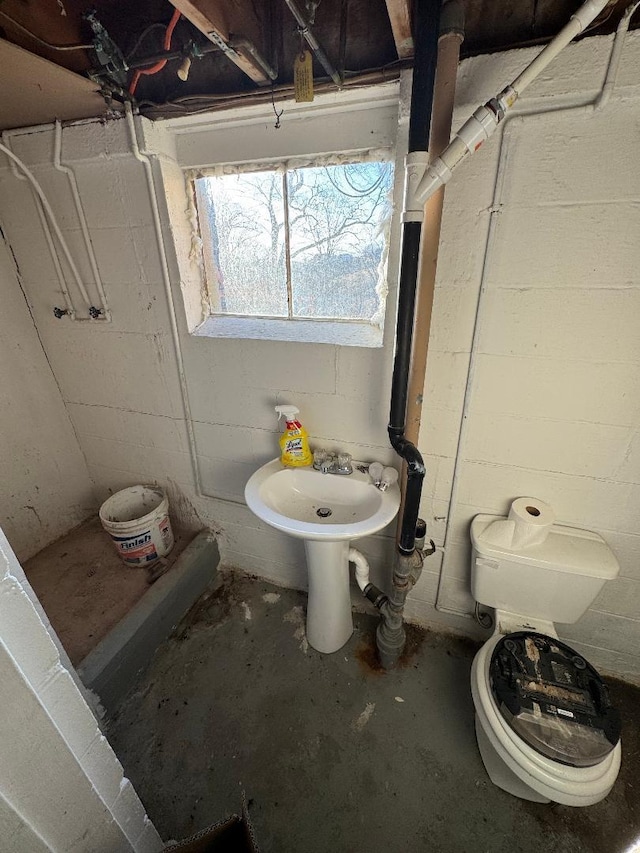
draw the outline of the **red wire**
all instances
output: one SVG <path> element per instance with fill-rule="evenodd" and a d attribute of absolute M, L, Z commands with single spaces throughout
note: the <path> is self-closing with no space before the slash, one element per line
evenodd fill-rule
<path fill-rule="evenodd" d="M 132 79 L 128 92 L 132 95 L 134 94 L 140 78 L 143 75 L 152 75 L 160 71 L 167 63 L 168 59 L 163 59 L 148 68 L 140 70 L 136 70 Z M 170 50 L 172 34 L 182 13 L 177 9 L 175 9 L 171 19 L 165 31 L 163 47 L 166 52 Z"/>

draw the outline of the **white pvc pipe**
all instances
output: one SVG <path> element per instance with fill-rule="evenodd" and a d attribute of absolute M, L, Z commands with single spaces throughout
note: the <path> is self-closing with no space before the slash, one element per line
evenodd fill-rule
<path fill-rule="evenodd" d="M 500 137 L 498 165 L 491 209 L 490 220 L 481 276 L 463 406 L 456 452 L 449 508 L 442 551 L 446 555 L 452 530 L 452 521 L 457 503 L 460 477 L 460 462 L 467 439 L 470 409 L 473 395 L 476 364 L 486 309 L 485 295 L 488 289 L 488 273 L 494 250 L 497 220 L 502 208 L 502 195 L 505 179 L 510 137 L 509 128 L 512 119 L 523 121 L 540 117 L 579 113 L 591 114 L 607 105 L 614 88 L 623 48 L 631 17 L 640 6 L 640 0 L 628 6 L 618 26 L 611 51 L 606 74 L 601 90 L 593 100 L 587 103 L 580 101 L 573 103 L 565 102 L 561 108 L 552 106 L 545 109 L 530 110 L 524 109 L 511 111 L 502 123 L 503 130 Z M 443 606 L 441 600 L 443 593 L 444 570 L 445 564 L 444 559 L 439 577 L 435 606 L 438 611 L 472 619 L 475 614 Z"/>
<path fill-rule="evenodd" d="M 140 149 L 131 104 L 127 101 L 125 105 L 125 116 L 129 132 L 133 155 L 144 167 L 148 187 L 154 225 L 161 264 L 163 282 L 170 321 L 171 335 L 178 373 L 184 419 L 187 427 L 189 448 L 196 493 L 202 497 L 215 497 L 202 491 L 196 444 L 181 343 L 167 257 L 150 157 L 147 152 Z"/>
<path fill-rule="evenodd" d="M 74 202 L 93 276 L 100 300 L 103 314 L 102 318 L 96 318 L 107 322 L 111 320 L 105 291 L 98 268 L 97 262 L 80 196 L 75 173 L 71 167 L 62 163 L 61 157 L 62 147 L 62 126 L 60 120 L 56 120 L 54 134 L 54 165 L 55 169 L 66 174 L 69 180 Z"/>
<path fill-rule="evenodd" d="M 607 4 L 608 0 L 586 0 L 561 31 L 519 75 L 494 98 L 479 107 L 454 135 L 448 146 L 428 166 L 419 177 L 417 168 L 424 165 L 424 152 L 411 152 L 407 158 L 407 193 L 405 221 L 421 221 L 421 208 L 440 187 L 451 179 L 453 171 L 469 156 L 478 150 L 496 131 L 512 111 L 521 94 L 574 38 L 588 26 Z"/>
<path fill-rule="evenodd" d="M 54 267 L 60 288 L 64 299 L 67 312 L 70 319 L 75 320 L 76 314 L 72 299 L 67 287 L 65 278 L 53 240 L 48 222 L 47 221 L 41 204 L 39 199 L 36 195 L 35 202 L 36 208 Z M 21 181 L 27 181 L 27 178 L 19 171 L 15 162 L 10 160 L 10 168 L 15 178 Z M 1 135 L 1 141 L 12 151 L 9 138 L 10 132 L 5 131 Z"/>
<path fill-rule="evenodd" d="M 363 593 L 370 582 L 370 570 L 368 561 L 363 554 L 354 548 L 350 548 L 348 554 L 349 561 L 355 564 L 355 577 L 359 587 Z"/>
<path fill-rule="evenodd" d="M 618 25 L 608 65 L 606 77 L 600 94 L 594 104 L 594 109 L 598 110 L 603 108 L 608 102 L 615 86 L 623 49 L 632 16 L 640 6 L 640 0 L 630 5 L 625 11 Z"/>
<path fill-rule="evenodd" d="M 33 174 L 22 160 L 9 148 L 4 144 L 0 142 L 0 151 L 4 152 L 9 159 L 16 164 L 30 183 L 35 191 L 42 205 L 62 249 L 68 264 L 71 270 L 79 290 L 88 307 L 92 305 L 78 271 L 49 202 L 39 183 Z"/>
<path fill-rule="evenodd" d="M 71 296 L 67 287 L 65 276 L 58 256 L 48 223 L 41 205 L 38 198 L 36 198 L 36 207 L 45 238 L 56 273 L 61 292 L 62 292 L 69 318 L 72 320 L 78 320 Z"/>
<path fill-rule="evenodd" d="M 511 88 L 519 95 L 525 90 L 572 40 L 576 37 L 601 13 L 610 0 L 587 0 L 576 12 L 565 26 L 558 34 L 511 84 Z"/>

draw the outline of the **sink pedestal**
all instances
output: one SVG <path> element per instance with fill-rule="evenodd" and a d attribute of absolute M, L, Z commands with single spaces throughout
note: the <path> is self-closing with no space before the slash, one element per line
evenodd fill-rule
<path fill-rule="evenodd" d="M 278 458 L 264 465 L 250 477 L 245 488 L 247 506 L 263 521 L 274 528 L 304 541 L 307 557 L 309 588 L 307 615 L 307 640 L 312 647 L 323 653 L 334 653 L 347 642 L 353 631 L 350 592 L 348 554 L 350 544 L 385 528 L 397 514 L 400 503 L 400 491 L 396 482 L 384 491 L 377 490 L 365 467 L 357 463 L 349 476 L 325 474 L 309 466 L 294 468 L 284 468 Z"/>
<path fill-rule="evenodd" d="M 314 649 L 324 653 L 331 653 L 340 649 L 349 639 L 353 631 L 348 562 L 349 540 L 331 541 L 305 540 L 305 547 L 308 569 L 307 640 Z"/>

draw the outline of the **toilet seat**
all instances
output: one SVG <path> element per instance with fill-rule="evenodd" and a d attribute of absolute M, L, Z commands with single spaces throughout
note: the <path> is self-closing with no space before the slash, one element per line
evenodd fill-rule
<path fill-rule="evenodd" d="M 580 654 L 556 637 L 530 630 L 520 630 L 503 636 L 494 646 L 489 664 L 489 682 L 494 702 L 506 724 L 537 752 L 563 764 L 578 767 L 592 766 L 600 763 L 612 752 L 620 738 L 620 715 L 611 703 L 607 687 L 598 673 Z"/>
<path fill-rule="evenodd" d="M 485 766 L 493 781 L 504 789 L 518 796 L 542 802 L 551 801 L 573 806 L 586 806 L 600 801 L 609 793 L 618 775 L 621 756 L 621 745 L 619 741 L 610 753 L 601 761 L 590 766 L 578 767 L 556 761 L 542 754 L 524 741 L 504 719 L 493 696 L 490 681 L 490 664 L 494 648 L 505 638 L 498 633 L 485 643 L 474 658 L 472 669 L 471 682 L 478 734 L 478 741 Z"/>

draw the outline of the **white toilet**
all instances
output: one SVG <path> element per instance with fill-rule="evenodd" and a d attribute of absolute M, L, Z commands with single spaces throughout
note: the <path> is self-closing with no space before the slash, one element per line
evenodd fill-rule
<path fill-rule="evenodd" d="M 479 514 L 472 522 L 472 593 L 477 602 L 495 608 L 495 632 L 476 655 L 472 665 L 471 684 L 476 716 L 476 735 L 483 763 L 493 784 L 520 798 L 543 803 L 551 801 L 572 806 L 589 806 L 607 797 L 617 777 L 621 758 L 619 714 L 610 704 L 607 688 L 595 669 L 581 655 L 559 640 L 553 622 L 574 623 L 581 618 L 606 581 L 615 578 L 620 570 L 616 558 L 602 538 L 593 532 L 553 524 L 544 543 L 517 550 L 498 545 L 487 531 L 497 517 Z"/>

